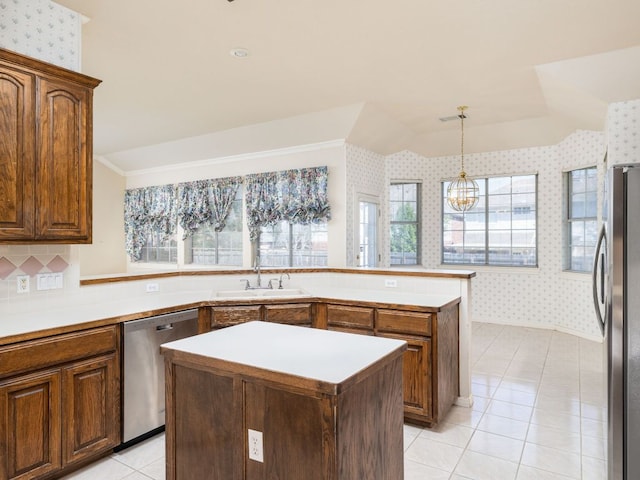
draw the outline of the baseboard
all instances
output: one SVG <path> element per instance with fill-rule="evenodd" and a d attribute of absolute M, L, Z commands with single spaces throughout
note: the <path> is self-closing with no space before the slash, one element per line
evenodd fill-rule
<path fill-rule="evenodd" d="M 599 343 L 603 343 L 603 337 L 586 333 L 581 331 L 555 325 L 549 325 L 531 324 L 524 322 L 503 322 L 494 320 L 490 321 L 479 320 L 474 318 L 473 323 L 479 323 L 494 324 L 498 325 L 522 327 L 529 328 L 535 328 L 543 330 L 552 330 L 576 336 L 581 338 Z"/>

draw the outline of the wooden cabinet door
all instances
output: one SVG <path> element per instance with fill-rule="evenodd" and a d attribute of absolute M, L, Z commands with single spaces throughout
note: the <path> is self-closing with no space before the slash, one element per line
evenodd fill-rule
<path fill-rule="evenodd" d="M 262 320 L 262 305 L 241 305 L 239 306 L 231 306 L 211 307 L 211 329 L 213 330 L 251 321 L 258 320 Z"/>
<path fill-rule="evenodd" d="M 382 334 L 378 336 L 403 340 L 409 344 L 403 355 L 403 397 L 406 416 L 416 415 L 421 421 L 430 421 L 433 414 L 432 381 L 431 339 L 389 334 Z"/>
<path fill-rule="evenodd" d="M 309 303 L 303 303 L 299 304 L 287 304 L 265 305 L 264 310 L 264 320 L 270 322 L 303 326 L 312 326 L 313 319 L 312 310 L 312 305 Z"/>
<path fill-rule="evenodd" d="M 331 330 L 370 335 L 374 335 L 374 321 L 375 309 L 371 307 L 364 307 L 341 305 L 327 304 L 326 309 L 327 328 Z"/>
<path fill-rule="evenodd" d="M 61 386 L 59 370 L 49 370 L 38 374 L 22 376 L 7 382 L 0 383 L 0 479 L 25 480 L 38 477 L 61 468 L 60 415 L 60 405 Z"/>
<path fill-rule="evenodd" d="M 64 464 L 77 461 L 92 455 L 99 451 L 111 448 L 117 445 L 119 441 L 120 420 L 119 411 L 119 376 L 117 372 L 117 365 L 116 353 L 81 362 L 63 368 L 63 406 L 64 426 L 62 434 Z"/>
<path fill-rule="evenodd" d="M 2 132 L 0 142 L 0 240 L 15 240 L 32 238 L 34 234 L 34 186 L 33 179 L 35 172 L 35 125 L 34 121 L 35 105 L 35 80 L 32 75 L 15 70 L 0 64 L 0 132 Z"/>
<path fill-rule="evenodd" d="M 91 115 L 92 90 L 44 77 L 39 79 L 38 102 L 39 127 L 38 141 L 36 199 L 37 197 L 37 239 L 66 240 L 72 239 L 78 243 L 91 243 L 91 215 L 92 211 L 91 172 Z"/>

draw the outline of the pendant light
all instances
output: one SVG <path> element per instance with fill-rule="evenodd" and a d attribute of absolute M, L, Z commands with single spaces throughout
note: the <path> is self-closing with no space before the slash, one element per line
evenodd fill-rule
<path fill-rule="evenodd" d="M 469 107 L 465 106 L 459 106 L 458 108 L 461 127 L 461 170 L 458 178 L 450 183 L 447 189 L 447 202 L 451 208 L 457 211 L 464 212 L 472 209 L 477 205 L 479 198 L 479 188 L 476 181 L 467 177 L 464 167 L 464 119 L 466 118 L 464 111 Z"/>

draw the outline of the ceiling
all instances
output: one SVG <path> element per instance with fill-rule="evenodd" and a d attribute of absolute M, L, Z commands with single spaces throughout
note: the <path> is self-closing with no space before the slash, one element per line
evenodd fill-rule
<path fill-rule="evenodd" d="M 340 137 L 385 155 L 406 148 L 428 156 L 454 154 L 459 150 L 459 122 L 440 122 L 439 117 L 456 115 L 458 105 L 469 105 L 465 139 L 465 151 L 484 151 L 556 143 L 576 129 L 603 129 L 607 103 L 640 98 L 640 2 L 633 0 L 350 0 L 193 0 L 186 2 L 160 0 L 55 0 L 89 18 L 82 30 L 82 72 L 104 80 L 94 93 L 94 152 L 126 171 L 206 157 L 227 156 L 252 150 L 334 140 Z M 177 144 L 187 150 L 191 138 L 208 139 L 209 147 L 196 154 L 164 158 L 157 153 Z M 235 58 L 228 52 L 235 47 L 248 48 L 247 58 Z"/>

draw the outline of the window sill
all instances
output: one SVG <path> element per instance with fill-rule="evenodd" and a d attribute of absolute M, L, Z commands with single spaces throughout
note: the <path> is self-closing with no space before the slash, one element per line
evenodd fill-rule
<path fill-rule="evenodd" d="M 453 270 L 470 270 L 483 273 L 502 274 L 508 275 L 513 274 L 518 274 L 537 275 L 541 272 L 539 266 L 533 267 L 528 267 L 492 266 L 468 264 L 463 265 L 459 264 L 452 265 L 450 264 L 440 264 L 438 268 Z"/>
<path fill-rule="evenodd" d="M 582 281 L 586 283 L 590 283 L 592 279 L 591 272 L 576 271 L 566 270 L 561 271 L 561 276 L 566 279 L 569 279 L 578 281 Z"/>

